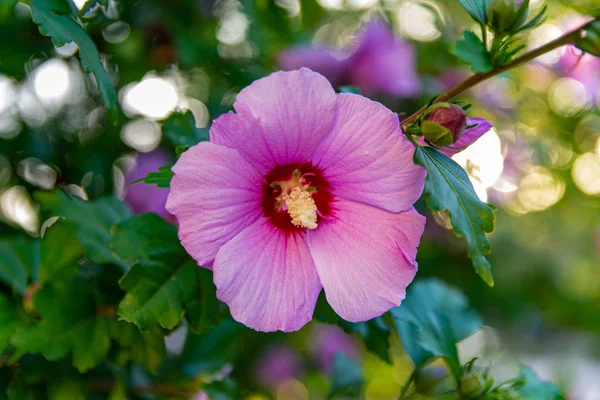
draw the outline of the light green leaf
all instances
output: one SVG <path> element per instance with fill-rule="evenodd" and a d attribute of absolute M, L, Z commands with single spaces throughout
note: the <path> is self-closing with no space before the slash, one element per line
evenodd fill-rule
<path fill-rule="evenodd" d="M 466 238 L 468 245 L 468 251 L 476 271 L 489 286 L 493 286 L 494 283 L 490 265 L 485 256 L 491 251 L 491 246 L 486 234 L 493 231 L 495 216 L 493 207 L 481 201 L 478 197 L 466 173 L 461 167 L 448 157 L 431 147 L 418 146 L 414 157 L 415 163 L 427 168 L 427 176 L 425 184 L 425 196 L 429 208 L 435 212 L 447 210 L 455 233 Z"/>
<path fill-rule="evenodd" d="M 482 73 L 486 73 L 492 71 L 494 67 L 491 55 L 487 50 L 485 44 L 472 32 L 466 30 L 463 34 L 465 39 L 458 40 L 452 52 L 464 62 L 470 65 L 473 72 Z"/>
<path fill-rule="evenodd" d="M 73 356 L 73 365 L 82 373 L 94 368 L 106 357 L 110 346 L 110 340 L 106 318 L 98 314 L 93 292 L 91 287 L 82 282 L 73 281 L 65 284 L 41 288 L 33 297 L 33 308 L 41 316 L 41 320 L 37 323 L 19 331 L 11 339 L 11 343 L 20 354 L 29 353 L 39 353 L 51 361 L 59 360 L 71 352 Z"/>
<path fill-rule="evenodd" d="M 76 226 L 76 235 L 79 242 L 86 251 L 87 257 L 97 264 L 115 264 L 126 266 L 124 262 L 114 257 L 110 245 L 110 228 L 115 224 L 128 217 L 131 213 L 122 202 L 113 197 L 104 197 L 94 201 L 85 201 L 71 197 L 64 192 L 59 190 L 48 192 L 39 191 L 34 194 L 35 199 L 39 202 L 42 209 L 53 215 L 62 217 Z"/>
<path fill-rule="evenodd" d="M 354 360 L 341 353 L 338 353 L 334 356 L 332 374 L 332 386 L 328 396 L 328 398 L 334 398 L 339 396 L 348 397 L 354 397 L 359 395 L 364 382 L 363 374 L 361 366 Z"/>
<path fill-rule="evenodd" d="M 392 309 L 391 313 L 405 350 L 410 356 L 416 367 L 421 367 L 436 357 L 441 357 L 445 358 L 454 376 L 458 378 L 461 374 L 461 370 L 457 352 L 456 343 L 468 337 L 481 327 L 481 320 L 475 311 L 469 307 L 467 300 L 461 292 L 436 279 L 430 279 L 414 283 L 409 287 L 406 297 L 400 306 Z"/>
<path fill-rule="evenodd" d="M 158 172 L 150 172 L 143 178 L 133 182 L 132 184 L 137 184 L 142 182 L 145 184 L 153 184 L 161 188 L 169 188 L 171 179 L 174 175 L 171 169 L 172 166 L 165 166 L 158 168 Z"/>
<path fill-rule="evenodd" d="M 42 239 L 40 247 L 40 255 L 39 280 L 41 284 L 53 281 L 62 281 L 69 280 L 77 274 L 77 261 L 83 256 L 83 249 L 76 238 L 76 225 L 63 220 L 59 220 L 47 229 Z"/>
<path fill-rule="evenodd" d="M 51 38 L 54 44 L 59 47 L 71 42 L 75 42 L 79 48 L 79 53 L 82 67 L 87 71 L 93 74 L 96 79 L 99 89 L 110 116 L 112 120 L 116 120 L 118 115 L 116 94 L 111 82 L 108 74 L 103 65 L 96 45 L 83 28 L 76 20 L 72 18 L 68 5 L 65 0 L 31 0 L 30 3 L 33 21 L 39 26 L 40 33 Z"/>

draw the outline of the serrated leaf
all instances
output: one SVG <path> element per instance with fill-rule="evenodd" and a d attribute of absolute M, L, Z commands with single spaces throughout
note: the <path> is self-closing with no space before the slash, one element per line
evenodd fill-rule
<path fill-rule="evenodd" d="M 145 184 L 153 184 L 161 188 L 170 188 L 170 182 L 174 174 L 171 169 L 172 166 L 164 166 L 159 168 L 157 172 L 150 172 L 143 178 L 133 182 L 132 184 L 138 184 L 143 182 Z"/>
<path fill-rule="evenodd" d="M 166 329 L 173 329 L 179 324 L 184 312 L 184 304 L 196 295 L 195 278 L 195 269 L 199 268 L 193 260 L 186 259 L 179 264 L 175 262 L 168 264 L 150 261 L 134 265 L 119 281 L 121 288 L 127 292 L 120 304 L 117 312 L 120 318 L 134 323 L 143 331 L 150 329 L 157 324 Z"/>
<path fill-rule="evenodd" d="M 39 282 L 42 284 L 54 281 L 63 281 L 71 279 L 77 272 L 77 262 L 83 254 L 83 249 L 76 238 L 76 226 L 64 220 L 59 220 L 47 229 L 41 241 L 40 250 Z"/>
<path fill-rule="evenodd" d="M 118 223 L 111 228 L 111 236 L 110 246 L 118 257 L 128 262 L 136 262 L 140 260 L 151 260 L 167 262 L 173 262 L 185 256 L 185 251 L 179 241 L 177 233 L 177 227 L 164 221 L 164 220 L 155 214 L 149 213 L 133 216 Z"/>
<path fill-rule="evenodd" d="M 108 6 L 108 0 L 87 0 L 81 8 L 78 15 L 82 16 L 88 13 L 89 12 L 97 6 L 101 6 L 105 8 L 109 7 Z"/>
<path fill-rule="evenodd" d="M 4 283 L 19 293 L 23 294 L 30 276 L 36 277 L 39 264 L 39 241 L 23 236 L 23 237 L 0 239 L 0 282 Z"/>
<path fill-rule="evenodd" d="M 62 191 L 57 190 L 49 192 L 36 192 L 34 196 L 43 210 L 53 215 L 62 217 L 76 226 L 76 235 L 79 242 L 85 250 L 88 258 L 99 264 L 114 264 L 126 266 L 124 262 L 115 257 L 110 247 L 110 230 L 113 225 L 128 217 L 131 213 L 124 204 L 115 197 L 104 197 L 94 201 L 85 201 L 71 197 Z"/>
<path fill-rule="evenodd" d="M 202 141 L 207 141 L 209 137 L 207 128 L 197 128 L 193 114 L 189 110 L 182 114 L 176 113 L 169 117 L 163 124 L 163 135 L 170 139 L 174 146 L 192 146 Z"/>
<path fill-rule="evenodd" d="M 473 309 L 469 307 L 467 299 L 461 292 L 436 279 L 430 279 L 413 283 L 407 291 L 407 295 L 400 306 L 393 308 L 390 312 L 394 319 L 395 325 L 405 349 L 417 367 L 421 367 L 435 357 L 442 357 L 446 359 L 449 367 L 455 377 L 459 377 L 461 373 L 456 344 L 472 334 L 481 327 L 481 319 Z"/>
<path fill-rule="evenodd" d="M 325 297 L 322 293 L 318 299 L 314 314 L 315 319 L 325 323 L 334 324 L 340 326 L 345 332 L 350 334 L 355 333 L 359 335 L 365 344 L 368 350 L 389 364 L 391 360 L 389 353 L 390 344 L 389 339 L 392 330 L 386 325 L 382 317 L 375 318 L 371 320 L 362 322 L 354 323 L 346 321 L 339 317 L 326 301 Z"/>
<path fill-rule="evenodd" d="M 480 24 L 487 24 L 487 11 L 491 0 L 457 0 L 461 5 L 469 14 L 474 20 Z"/>
<path fill-rule="evenodd" d="M 424 191 L 428 206 L 432 211 L 437 212 L 447 210 L 455 233 L 460 236 L 464 236 L 468 244 L 468 252 L 476 271 L 489 286 L 493 286 L 494 283 L 490 265 L 485 256 L 491 251 L 491 246 L 486 234 L 493 231 L 495 217 L 494 208 L 479 199 L 466 173 L 461 167 L 448 157 L 431 147 L 418 146 L 414 156 L 415 163 L 426 168 L 427 172 Z"/>
<path fill-rule="evenodd" d="M 473 72 L 482 73 L 486 73 L 492 71 L 494 67 L 491 56 L 483 42 L 472 32 L 468 31 L 463 32 L 464 39 L 458 40 L 452 52 L 464 62 L 470 65 Z"/>
<path fill-rule="evenodd" d="M 55 45 L 59 47 L 71 42 L 75 42 L 79 48 L 79 53 L 82 67 L 87 71 L 93 74 L 96 79 L 99 89 L 110 116 L 112 120 L 116 121 L 118 115 L 116 94 L 111 82 L 108 74 L 103 65 L 96 45 L 83 28 L 77 21 L 72 18 L 67 3 L 63 0 L 31 0 L 30 2 L 32 17 L 33 21 L 39 26 L 40 33 L 51 38 Z"/>
<path fill-rule="evenodd" d="M 332 377 L 332 386 L 327 398 L 334 398 L 339 396 L 350 397 L 354 397 L 359 395 L 364 382 L 363 374 L 361 366 L 354 360 L 341 353 L 336 353 L 333 360 Z"/>
<path fill-rule="evenodd" d="M 144 366 L 150 373 L 157 374 L 158 368 L 162 365 L 166 355 L 166 350 L 164 338 L 164 333 L 161 328 L 157 326 L 145 332 L 141 332 L 137 326 L 129 322 L 112 319 L 109 322 L 109 329 L 112 339 L 116 341 L 120 348 L 117 352 L 118 356 L 117 360 L 119 364 L 124 364 L 127 362 L 132 361 Z"/>
<path fill-rule="evenodd" d="M 71 352 L 73 357 L 73 365 L 82 373 L 95 367 L 105 358 L 110 346 L 110 340 L 106 318 L 98 314 L 97 305 L 94 298 L 93 289 L 83 282 L 74 281 L 64 284 L 41 288 L 33 297 L 33 308 L 41 317 L 40 321 L 16 333 L 11 339 L 11 343 L 20 354 L 29 353 L 37 353 L 41 354 L 50 361 L 55 361 L 64 357 Z"/>

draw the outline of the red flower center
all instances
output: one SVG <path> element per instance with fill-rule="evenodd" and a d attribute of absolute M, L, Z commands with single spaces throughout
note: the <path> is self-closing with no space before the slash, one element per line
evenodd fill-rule
<path fill-rule="evenodd" d="M 287 232 L 296 232 L 303 231 L 305 228 L 292 222 L 292 218 L 285 204 L 282 200 L 285 196 L 284 192 L 289 183 L 295 180 L 302 182 L 302 187 L 309 193 L 316 206 L 316 221 L 317 225 L 323 218 L 332 215 L 332 210 L 331 206 L 332 200 L 332 196 L 329 191 L 330 187 L 329 183 L 325 180 L 320 170 L 309 163 L 303 164 L 290 164 L 281 166 L 277 166 L 265 177 L 266 182 L 263 186 L 263 196 L 262 205 L 265 216 L 269 218 L 274 226 Z"/>

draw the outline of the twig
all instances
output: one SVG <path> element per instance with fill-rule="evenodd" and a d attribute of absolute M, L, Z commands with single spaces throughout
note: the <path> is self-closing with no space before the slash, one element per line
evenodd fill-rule
<path fill-rule="evenodd" d="M 528 62 L 544 54 L 564 45 L 573 44 L 580 36 L 590 22 L 538 48 L 526 53 L 507 64 L 496 66 L 492 71 L 485 73 L 476 73 L 454 87 L 447 92 L 437 97 L 431 104 L 449 101 L 458 95 L 486 80 L 499 74 Z M 413 122 L 423 113 L 427 110 L 427 106 L 426 105 L 401 122 L 403 130 Z"/>

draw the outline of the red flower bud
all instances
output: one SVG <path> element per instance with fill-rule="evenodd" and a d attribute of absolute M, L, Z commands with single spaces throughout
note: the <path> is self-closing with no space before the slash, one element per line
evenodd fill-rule
<path fill-rule="evenodd" d="M 437 108 L 427 115 L 421 125 L 421 129 L 424 137 L 430 142 L 440 146 L 447 146 L 459 140 L 467 126 L 467 118 L 465 113 L 462 108 L 453 104 L 447 104 Z"/>

